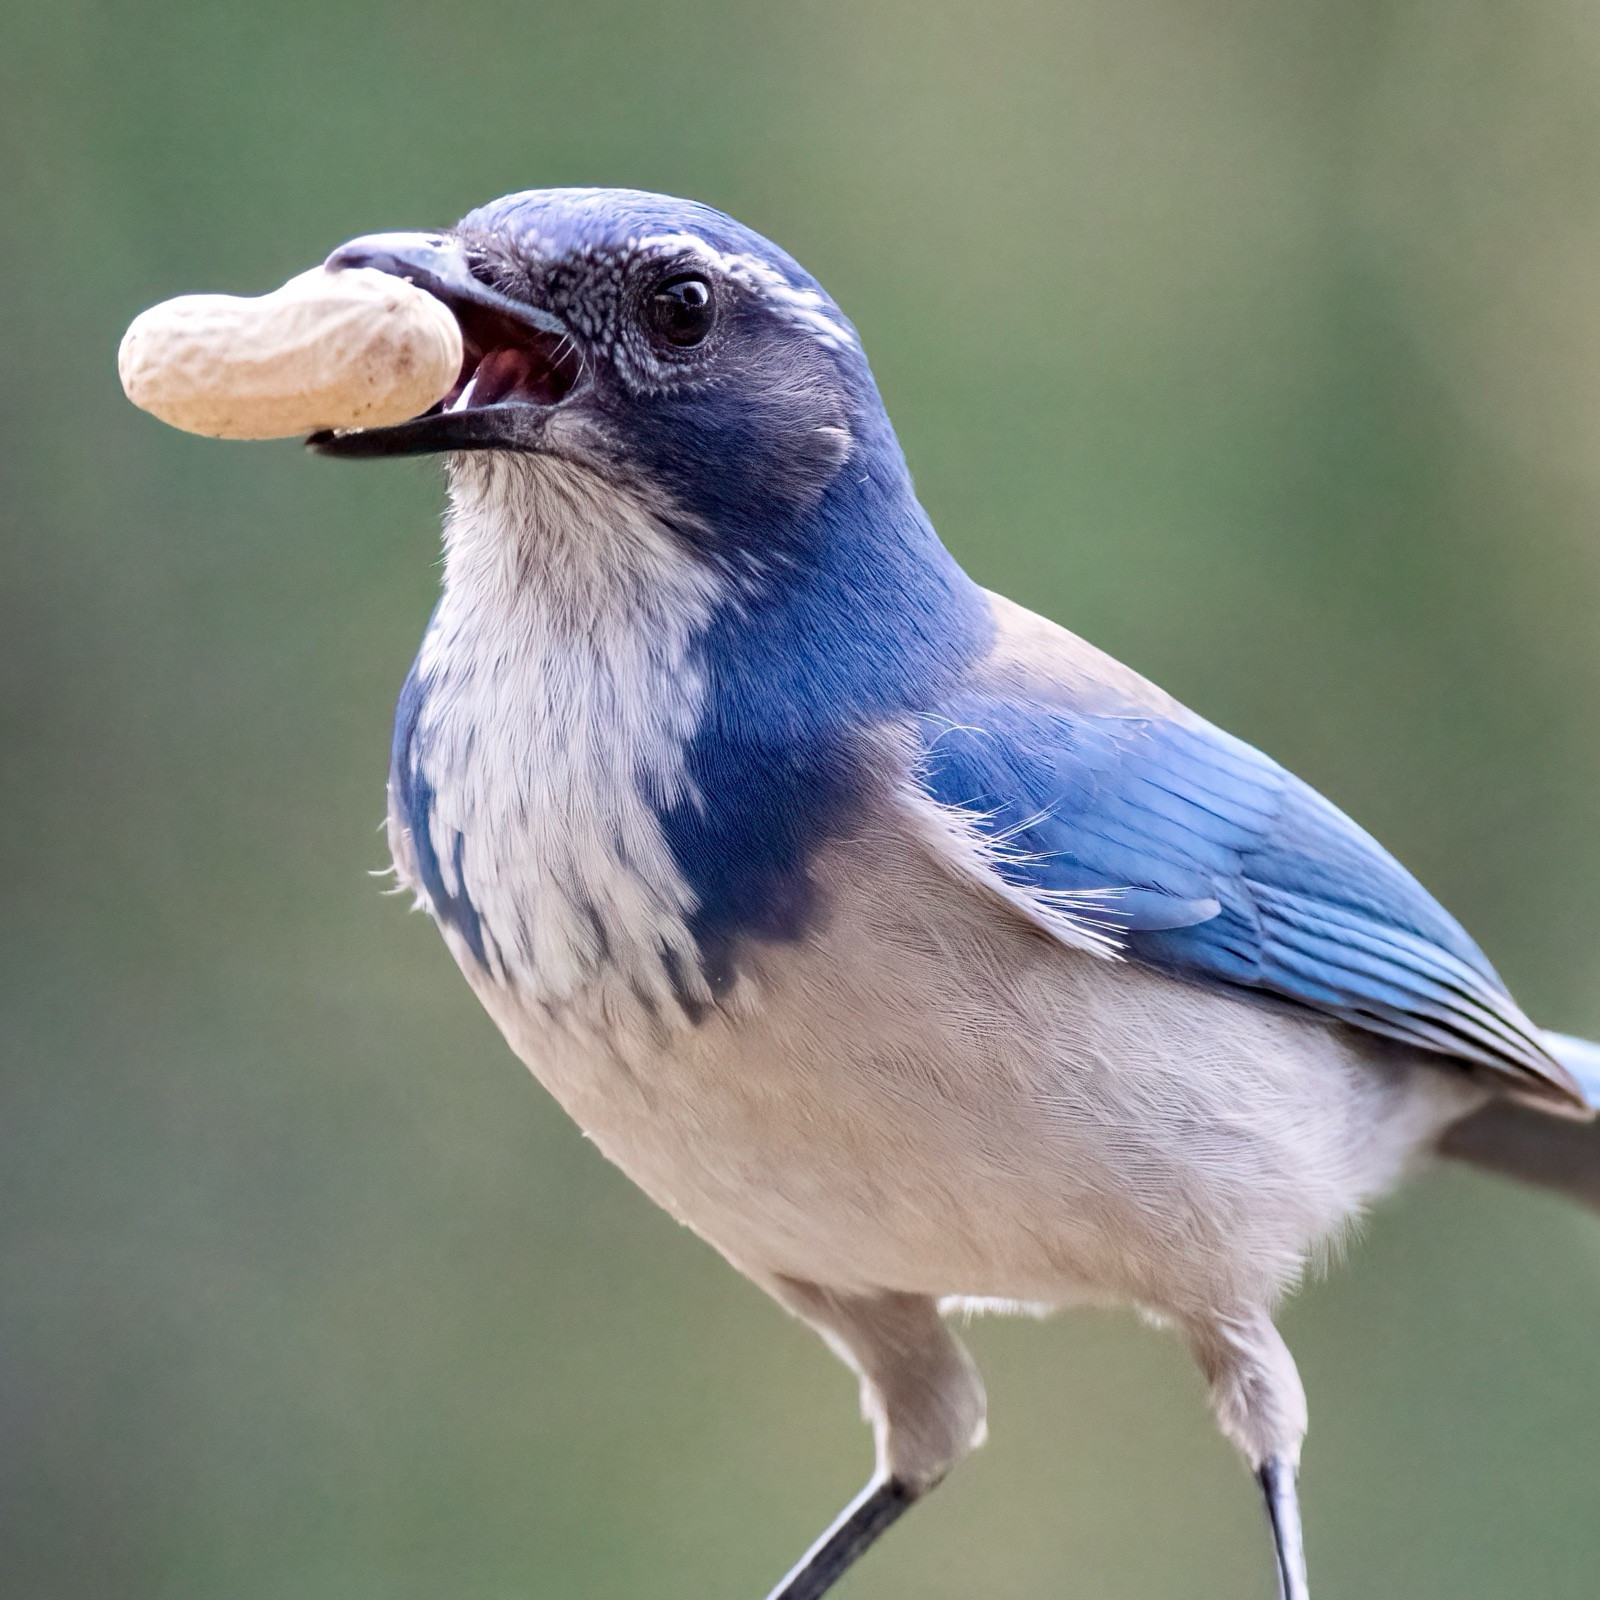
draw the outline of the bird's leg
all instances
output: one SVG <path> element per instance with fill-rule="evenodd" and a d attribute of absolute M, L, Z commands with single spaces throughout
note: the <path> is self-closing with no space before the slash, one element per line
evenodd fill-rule
<path fill-rule="evenodd" d="M 1280 1600 L 1309 1600 L 1297 1489 L 1299 1451 L 1306 1429 L 1306 1400 L 1293 1359 L 1267 1314 L 1256 1309 L 1189 1323 L 1190 1342 L 1210 1384 L 1214 1408 L 1223 1433 L 1240 1448 L 1255 1471 L 1264 1494 L 1274 1542 Z"/>
<path fill-rule="evenodd" d="M 936 1484 L 984 1435 L 985 1400 L 981 1381 L 967 1352 L 946 1328 L 932 1298 L 900 1293 L 847 1295 L 790 1279 L 761 1280 L 780 1302 L 813 1326 L 860 1377 L 863 1414 L 874 1426 L 878 1467 L 872 1479 L 771 1594 L 767 1600 L 817 1600 L 906 1509 Z"/>
<path fill-rule="evenodd" d="M 1272 1457 L 1263 1463 L 1257 1475 L 1264 1494 L 1275 1546 L 1279 1600 L 1309 1600 L 1297 1487 L 1297 1469 L 1284 1457 Z"/>
<path fill-rule="evenodd" d="M 817 1600 L 916 1499 L 916 1494 L 897 1480 L 873 1478 L 769 1595 L 767 1600 Z"/>

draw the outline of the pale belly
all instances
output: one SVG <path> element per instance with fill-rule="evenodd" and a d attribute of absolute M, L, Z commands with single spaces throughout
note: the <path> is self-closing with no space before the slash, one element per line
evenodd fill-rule
<path fill-rule="evenodd" d="M 1130 1301 L 1177 1313 L 1267 1302 L 1295 1279 L 1308 1257 L 1399 1176 L 1408 1158 L 1480 1098 L 1464 1079 L 1349 1032 L 1061 947 L 917 857 L 881 840 L 835 847 L 816 866 L 829 909 L 823 924 L 801 942 L 753 948 L 732 1000 L 697 1023 L 660 1017 L 613 990 L 572 1001 L 556 1020 L 463 965 L 513 1048 L 606 1155 L 659 1203 L 757 1279 L 779 1275 L 842 1289 L 882 1289 L 1059 1304 L 1086 1299 Z"/>

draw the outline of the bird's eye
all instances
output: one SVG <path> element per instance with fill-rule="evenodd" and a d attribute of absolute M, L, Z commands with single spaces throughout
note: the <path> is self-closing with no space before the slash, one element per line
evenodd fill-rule
<path fill-rule="evenodd" d="M 645 319 L 652 334 L 671 345 L 681 348 L 693 346 L 703 341 L 711 329 L 715 313 L 711 284 L 702 276 L 687 274 L 666 279 L 654 288 L 644 306 Z"/>

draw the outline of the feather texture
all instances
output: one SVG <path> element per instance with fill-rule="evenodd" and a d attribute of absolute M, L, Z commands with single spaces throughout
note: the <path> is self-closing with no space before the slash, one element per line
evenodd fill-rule
<path fill-rule="evenodd" d="M 1388 852 L 1333 805 L 1259 751 L 1159 696 L 1142 705 L 1132 682 L 1113 700 L 1074 694 L 1070 663 L 1084 648 L 1070 636 L 1032 618 L 1025 641 L 1032 672 L 1007 671 L 1014 641 L 1004 628 L 975 682 L 917 720 L 917 780 L 924 795 L 964 820 L 986 846 L 989 865 L 1008 885 L 1051 907 L 1071 898 L 1074 916 L 1124 956 L 1184 978 L 1262 992 L 1435 1053 L 1467 1061 L 1511 1079 L 1525 1092 L 1582 1107 L 1583 1091 L 1514 1002 L 1487 959 L 1456 922 Z M 1052 631 L 1064 670 L 1047 672 Z"/>

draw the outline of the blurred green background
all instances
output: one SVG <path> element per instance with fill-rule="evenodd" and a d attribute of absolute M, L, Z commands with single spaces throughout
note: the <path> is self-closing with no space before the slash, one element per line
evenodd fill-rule
<path fill-rule="evenodd" d="M 1600 10 L 1579 0 L 1083 0 L 1080 4 L 586 0 L 582 3 L 11 3 L 0 20 L 0 751 L 0 1594 L 20 1600 L 464 1600 L 630 1596 L 756 1599 L 866 1473 L 870 1445 L 833 1358 L 606 1166 L 502 1047 L 428 927 L 375 881 L 390 708 L 436 587 L 437 469 L 312 460 L 296 444 L 220 445 L 167 431 L 120 399 L 112 354 L 134 311 L 184 290 L 264 291 L 358 232 L 442 224 L 502 190 L 558 183 L 632 184 L 700 196 L 771 234 L 820 274 L 861 328 L 933 518 L 976 575 L 1089 635 L 1316 782 L 1394 847 L 1470 925 L 1536 1016 L 1600 1033 Z M 1349 1262 L 1286 1313 L 1313 1407 L 1304 1487 L 1318 1597 L 1593 1596 L 1600 1567 L 1600 1220 L 1465 1173 L 1440 1172 L 1378 1211 Z M 1269 1596 L 1255 1491 L 1213 1427 L 1186 1356 L 1124 1315 L 973 1327 L 992 1393 L 992 1442 L 845 1584 L 858 1597 Z"/>

